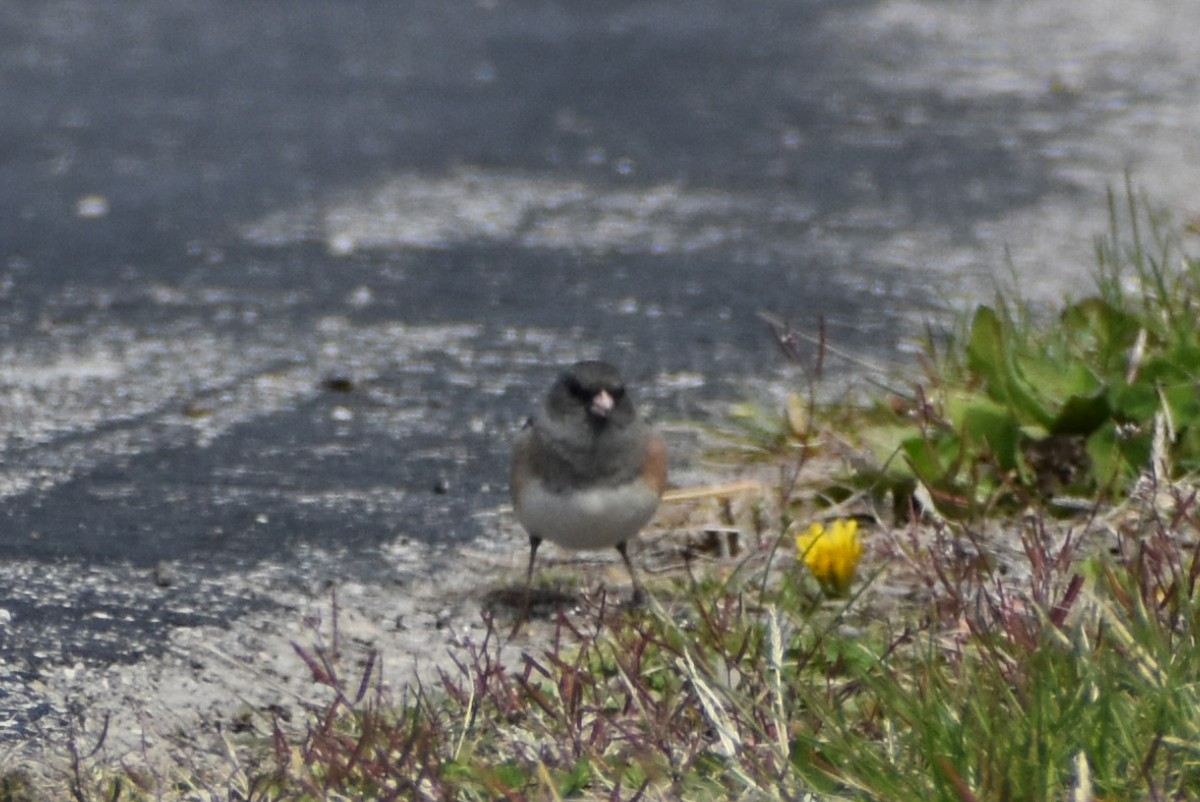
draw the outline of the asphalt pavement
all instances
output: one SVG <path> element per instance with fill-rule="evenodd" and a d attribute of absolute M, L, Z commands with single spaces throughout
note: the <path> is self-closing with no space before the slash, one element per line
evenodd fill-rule
<path fill-rule="evenodd" d="M 20 0 L 0 5 L 0 590 L 0 705 L 14 734 L 53 711 L 34 684 L 59 666 L 131 664 L 159 656 L 180 627 L 227 627 L 274 604 L 270 592 L 247 593 L 244 576 L 259 570 L 316 593 L 327 581 L 392 582 L 452 566 L 455 547 L 497 534 L 488 512 L 504 504 L 507 441 L 562 363 L 598 355 L 622 365 L 657 419 L 708 418 L 743 396 L 771 403 L 803 376 L 783 359 L 757 312 L 768 309 L 812 333 L 823 319 L 830 341 L 902 377 L 927 321 L 939 325 L 1014 273 L 1036 299 L 1086 291 L 1091 239 L 1104 228 L 1104 191 L 1128 174 L 1180 214 L 1196 213 L 1200 71 L 1188 33 L 1200 29 L 1200 6 L 1174 2 L 831 2 L 818 0 L 597 2 L 206 0 Z M 831 359 L 823 392 L 840 393 L 866 370 Z"/>

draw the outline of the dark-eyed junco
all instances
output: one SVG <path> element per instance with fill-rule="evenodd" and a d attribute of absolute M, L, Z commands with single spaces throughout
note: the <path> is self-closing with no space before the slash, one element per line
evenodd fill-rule
<path fill-rule="evenodd" d="M 530 551 L 526 580 L 527 605 L 537 549 L 544 538 L 571 549 L 617 548 L 633 580 L 635 604 L 645 598 L 641 583 L 627 552 L 627 544 L 653 516 L 667 482 L 667 456 L 664 442 L 655 429 L 638 415 L 621 376 L 615 368 L 604 361 L 581 361 L 562 372 L 551 388 L 541 409 L 515 438 L 511 467 L 511 492 L 517 518 L 529 533 Z"/>

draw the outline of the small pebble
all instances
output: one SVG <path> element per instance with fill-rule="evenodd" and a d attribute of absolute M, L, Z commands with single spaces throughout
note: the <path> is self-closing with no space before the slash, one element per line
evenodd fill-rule
<path fill-rule="evenodd" d="M 334 392 L 351 392 L 355 386 L 354 380 L 350 376 L 338 374 L 334 374 L 327 377 L 323 380 L 322 385 L 323 389 Z"/>
<path fill-rule="evenodd" d="M 109 211 L 109 202 L 107 198 L 100 195 L 93 194 L 81 197 L 76 204 L 76 213 L 80 218 L 87 219 L 96 219 L 101 218 L 107 215 Z"/>
<path fill-rule="evenodd" d="M 178 578 L 177 571 L 173 565 L 165 561 L 160 561 L 154 566 L 153 573 L 153 579 L 155 584 L 159 587 L 169 587 L 175 584 Z"/>

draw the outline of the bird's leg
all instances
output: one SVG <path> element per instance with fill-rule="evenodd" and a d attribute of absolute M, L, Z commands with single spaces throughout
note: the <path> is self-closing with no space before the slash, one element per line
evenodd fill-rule
<path fill-rule="evenodd" d="M 640 607 L 644 605 L 646 600 L 646 594 L 634 565 L 628 554 L 626 541 L 622 541 L 615 546 L 620 554 L 625 565 L 630 575 L 633 585 L 633 592 L 631 603 L 632 607 Z"/>
<path fill-rule="evenodd" d="M 510 637 L 514 636 L 520 628 L 521 624 L 528 620 L 531 608 L 532 590 L 532 579 L 537 551 L 542 541 L 541 537 L 531 534 L 529 538 L 530 548 L 526 577 L 524 597 L 521 615 L 514 624 Z"/>
<path fill-rule="evenodd" d="M 543 539 L 536 535 L 530 535 L 529 539 L 530 543 L 530 549 L 526 577 L 526 598 L 528 601 L 531 591 L 532 579 L 534 570 L 536 553 Z"/>

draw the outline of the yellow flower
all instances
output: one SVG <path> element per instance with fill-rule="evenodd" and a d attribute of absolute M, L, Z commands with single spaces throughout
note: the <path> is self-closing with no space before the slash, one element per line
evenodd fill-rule
<path fill-rule="evenodd" d="M 807 531 L 796 535 L 797 557 L 805 563 L 826 594 L 832 597 L 842 597 L 847 595 L 863 551 L 863 545 L 857 534 L 857 521 L 853 519 L 839 519 L 833 522 L 829 531 L 821 523 L 813 523 Z"/>

